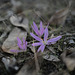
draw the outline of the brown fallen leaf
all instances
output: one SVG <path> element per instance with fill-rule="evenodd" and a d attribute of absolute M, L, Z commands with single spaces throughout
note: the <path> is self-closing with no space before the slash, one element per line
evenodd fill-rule
<path fill-rule="evenodd" d="M 24 38 L 25 40 L 27 36 L 27 32 L 25 32 L 20 29 L 15 27 L 10 33 L 8 37 L 3 43 L 2 47 L 3 51 L 9 53 L 13 53 L 9 51 L 12 49 L 18 50 L 19 48 L 17 45 L 17 37 L 18 37 L 22 40 L 24 36 Z"/>
<path fill-rule="evenodd" d="M 67 7 L 62 9 L 58 11 L 50 18 L 49 23 L 53 25 L 63 25 L 69 12 L 69 8 L 70 8 L 72 2 L 70 1 L 68 6 Z"/>
<path fill-rule="evenodd" d="M 69 71 L 73 71 L 75 67 L 75 48 L 73 49 L 72 47 L 71 49 L 64 51 L 61 55 L 63 61 L 67 67 Z"/>
<path fill-rule="evenodd" d="M 69 11 L 69 10 L 68 6 L 67 8 L 62 9 L 57 12 L 50 18 L 49 23 L 53 25 L 63 25 L 66 19 L 67 15 Z"/>
<path fill-rule="evenodd" d="M 37 75 L 36 72 L 35 63 L 34 59 L 29 60 L 27 63 L 25 63 L 21 69 L 16 75 Z M 41 73 L 37 74 L 40 75 L 41 75 Z"/>
<path fill-rule="evenodd" d="M 29 22 L 27 18 L 24 18 L 24 16 L 11 16 L 10 18 L 10 22 L 15 26 L 24 28 L 28 33 L 29 31 L 29 23 L 28 25 Z"/>
<path fill-rule="evenodd" d="M 54 55 L 52 55 L 48 52 L 50 51 L 44 51 L 43 54 L 43 59 L 50 61 L 60 62 L 59 61 L 61 60 L 57 59 L 59 58 Z"/>

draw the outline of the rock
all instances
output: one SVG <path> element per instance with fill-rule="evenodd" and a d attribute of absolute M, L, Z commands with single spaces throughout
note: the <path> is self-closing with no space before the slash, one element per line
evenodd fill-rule
<path fill-rule="evenodd" d="M 13 53 L 9 51 L 12 49 L 18 50 L 19 48 L 17 45 L 17 37 L 18 37 L 22 40 L 24 36 L 24 38 L 25 40 L 27 36 L 27 32 L 25 32 L 20 29 L 15 27 L 10 33 L 8 37 L 4 42 L 2 46 L 3 51 L 9 53 Z"/>

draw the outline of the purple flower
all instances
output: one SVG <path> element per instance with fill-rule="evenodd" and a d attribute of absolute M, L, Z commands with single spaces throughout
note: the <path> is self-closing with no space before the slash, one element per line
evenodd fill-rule
<path fill-rule="evenodd" d="M 39 37 L 32 33 L 30 33 L 31 36 L 38 41 L 40 42 L 34 43 L 33 42 L 32 46 L 41 46 L 38 48 L 38 52 L 41 50 L 43 52 L 45 48 L 46 45 L 50 45 L 56 43 L 60 38 L 61 40 L 62 36 L 58 36 L 54 38 L 48 40 L 48 28 L 46 26 L 44 33 L 44 39 L 39 38 Z"/>
<path fill-rule="evenodd" d="M 26 42 L 23 36 L 23 45 L 22 42 L 18 36 L 17 38 L 18 44 L 17 42 L 18 47 L 22 50 L 15 50 L 13 49 L 9 51 L 17 53 L 19 52 L 23 52 L 26 51 L 27 47 L 27 40 Z"/>
<path fill-rule="evenodd" d="M 42 36 L 44 32 L 44 28 L 43 27 L 42 22 L 40 22 L 40 30 L 38 30 L 38 28 L 36 24 L 35 23 L 34 21 L 33 24 L 32 28 L 36 34 L 40 37 Z"/>

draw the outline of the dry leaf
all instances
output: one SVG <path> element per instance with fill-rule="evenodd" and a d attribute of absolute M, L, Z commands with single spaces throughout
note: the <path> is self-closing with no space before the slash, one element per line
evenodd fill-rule
<path fill-rule="evenodd" d="M 65 21 L 69 11 L 69 7 L 65 7 L 67 8 L 62 9 L 57 12 L 50 18 L 49 23 L 53 25 L 63 25 Z"/>
<path fill-rule="evenodd" d="M 68 6 L 67 7 L 62 9 L 58 11 L 50 18 L 49 23 L 53 25 L 63 25 L 64 24 L 66 19 L 69 12 L 69 8 L 71 7 L 72 1 L 73 0 L 70 0 Z"/>
<path fill-rule="evenodd" d="M 48 53 L 50 52 L 46 51 L 44 52 L 43 53 L 43 57 L 45 60 L 52 61 L 56 61 L 57 62 L 61 60 L 57 59 L 59 58 L 55 56 Z"/>
<path fill-rule="evenodd" d="M 32 58 L 31 60 L 26 63 L 25 64 L 21 69 L 16 75 L 36 75 L 35 62 Z M 40 73 L 39 75 L 41 75 Z"/>
<path fill-rule="evenodd" d="M 18 37 L 22 40 L 24 36 L 24 38 L 25 40 L 27 36 L 27 32 L 25 32 L 20 29 L 15 27 L 10 33 L 8 37 L 4 42 L 2 46 L 3 51 L 9 53 L 13 53 L 9 51 L 12 49 L 16 49 L 15 50 L 20 48 L 17 46 L 17 37 Z"/>
<path fill-rule="evenodd" d="M 27 18 L 23 18 L 22 16 L 11 16 L 10 18 L 10 22 L 15 26 L 24 28 L 28 33 L 29 31 L 29 24 L 27 23 L 29 23 Z"/>
<path fill-rule="evenodd" d="M 73 49 L 67 50 L 62 53 L 61 56 L 63 61 L 66 65 L 69 71 L 73 71 L 75 67 L 75 48 Z"/>
<path fill-rule="evenodd" d="M 51 52 L 55 54 L 55 51 L 53 47 L 47 46 L 47 47 Z"/>

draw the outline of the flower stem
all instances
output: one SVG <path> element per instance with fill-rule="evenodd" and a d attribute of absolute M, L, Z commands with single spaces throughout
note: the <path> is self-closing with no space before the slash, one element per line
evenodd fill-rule
<path fill-rule="evenodd" d="M 37 54 L 35 50 L 35 46 L 33 49 L 34 49 L 34 55 L 35 61 L 36 71 L 37 75 L 39 75 L 39 71 L 40 69 L 38 61 Z"/>

